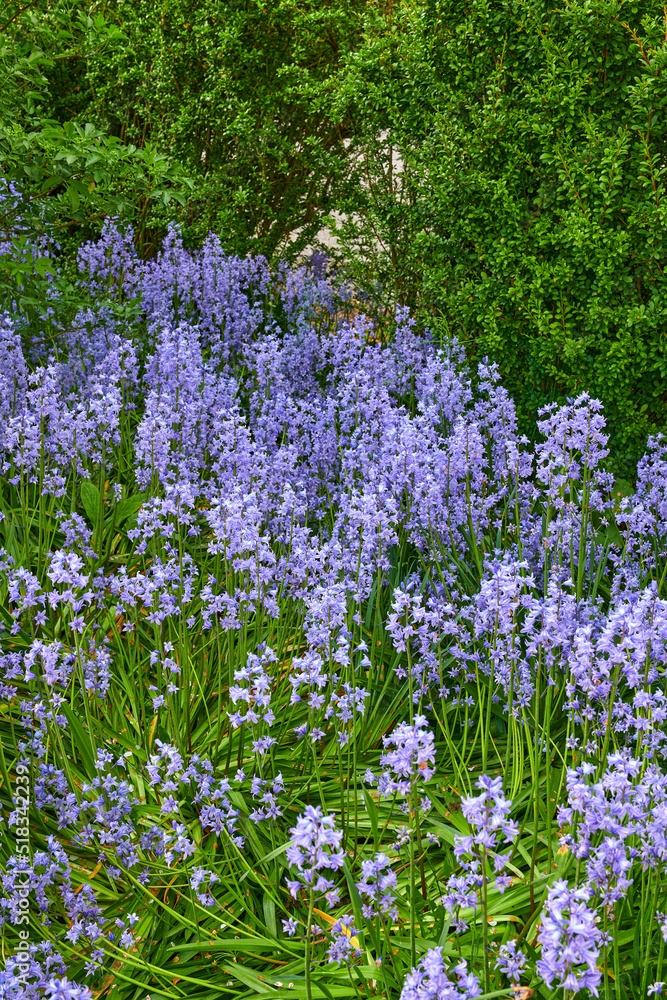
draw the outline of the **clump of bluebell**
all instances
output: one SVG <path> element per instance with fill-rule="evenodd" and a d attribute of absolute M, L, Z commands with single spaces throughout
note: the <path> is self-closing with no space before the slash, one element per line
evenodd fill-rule
<path fill-rule="evenodd" d="M 26 317 L 0 316 L 0 461 L 3 507 L 0 559 L 0 695 L 3 705 L 3 780 L 28 773 L 38 846 L 19 851 L 20 809 L 7 800 L 0 919 L 9 938 L 21 930 L 27 905 L 32 943 L 0 975 L 7 996 L 85 998 L 116 970 L 118 990 L 149 989 L 144 962 L 169 996 L 179 947 L 197 964 L 186 982 L 204 991 L 219 973 L 192 950 L 223 956 L 225 977 L 234 976 L 234 949 L 247 948 L 228 993 L 239 996 L 275 965 L 312 995 L 315 978 L 326 987 L 405 1000 L 472 998 L 504 987 L 563 989 L 566 996 L 643 996 L 661 992 L 667 924 L 662 872 L 667 854 L 667 697 L 664 680 L 667 663 L 667 438 L 650 438 L 633 493 L 622 497 L 605 468 L 607 438 L 601 404 L 587 394 L 542 408 L 536 446 L 518 434 L 515 409 L 492 362 L 469 372 L 459 343 L 439 344 L 400 306 L 388 331 L 359 311 L 350 289 L 320 268 L 270 268 L 265 260 L 229 257 L 215 235 L 191 252 L 173 227 L 155 261 L 139 260 L 130 235 L 107 222 L 100 239 L 79 251 L 80 279 L 92 301 L 51 337 L 27 335 Z M 188 935 L 151 963 L 159 915 L 162 943 Z"/>

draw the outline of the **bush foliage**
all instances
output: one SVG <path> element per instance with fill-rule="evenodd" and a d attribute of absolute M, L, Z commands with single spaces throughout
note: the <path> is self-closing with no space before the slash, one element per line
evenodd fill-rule
<path fill-rule="evenodd" d="M 332 193 L 345 161 L 344 141 L 348 136 L 345 117 L 333 124 L 328 111 L 336 68 L 360 35 L 360 8 L 349 0 L 260 4 L 255 2 L 184 2 L 157 4 L 151 0 L 97 5 L 92 15 L 89 5 L 59 0 L 55 5 L 42 0 L 23 16 L 14 38 L 42 52 L 42 93 L 49 119 L 82 127 L 91 121 L 105 131 L 108 152 L 131 148 L 139 159 L 146 150 L 156 150 L 194 181 L 181 222 L 190 239 L 204 238 L 211 229 L 221 233 L 231 252 L 273 253 L 295 231 L 302 233 L 297 249 L 309 243 L 317 231 L 322 213 L 333 208 Z M 147 255 L 158 249 L 169 214 L 158 210 L 169 198 L 149 206 L 145 197 L 136 210 L 138 242 Z"/>
<path fill-rule="evenodd" d="M 367 284 L 370 275 L 392 289 L 394 298 L 437 316 L 442 330 L 462 337 L 471 363 L 487 354 L 498 362 L 506 385 L 515 398 L 523 429 L 532 430 L 539 405 L 587 390 L 605 400 L 616 467 L 627 471 L 640 453 L 648 432 L 664 426 L 665 382 L 664 113 L 667 91 L 664 77 L 666 16 L 660 3 L 599 0 L 584 3 L 474 0 L 470 3 L 407 3 L 393 6 L 392 18 L 377 15 L 363 45 L 350 61 L 341 95 L 341 115 L 351 101 L 355 152 L 364 179 L 345 206 L 351 215 L 341 235 L 357 281 Z"/>

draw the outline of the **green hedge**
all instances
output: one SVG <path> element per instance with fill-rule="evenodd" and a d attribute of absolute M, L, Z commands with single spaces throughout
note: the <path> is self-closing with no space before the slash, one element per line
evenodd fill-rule
<path fill-rule="evenodd" d="M 360 42 L 364 8 L 353 0 L 224 0 L 117 0 L 92 6 L 67 0 L 40 0 L 18 20 L 11 42 L 39 48 L 46 58 L 42 96 L 45 116 L 60 123 L 93 124 L 113 140 L 141 151 L 150 146 L 168 158 L 193 181 L 185 210 L 178 214 L 187 239 L 195 243 L 212 230 L 219 232 L 229 251 L 273 254 L 284 251 L 299 231 L 295 252 L 310 243 L 319 227 L 321 215 L 334 207 L 333 194 L 344 180 L 348 126 L 344 116 L 333 124 L 328 111 L 334 77 L 344 55 Z M 158 248 L 174 206 L 143 203 L 135 215 L 139 244 L 146 255 Z"/>
<path fill-rule="evenodd" d="M 664 110 L 667 99 L 667 19 L 662 4 L 616 0 L 552 3 L 535 0 L 475 0 L 465 3 L 411 0 L 375 14 L 363 46 L 348 62 L 341 91 L 341 111 L 353 102 L 352 126 L 363 179 L 343 207 L 354 216 L 340 231 L 358 282 L 370 273 L 398 300 L 420 308 L 424 320 L 441 332 L 462 337 L 471 362 L 488 355 L 499 363 L 504 381 L 518 403 L 522 427 L 531 433 L 539 405 L 587 390 L 604 400 L 616 471 L 630 473 L 650 432 L 665 428 L 667 316 L 664 233 L 666 140 Z M 403 157 L 403 173 L 396 176 L 396 155 Z"/>

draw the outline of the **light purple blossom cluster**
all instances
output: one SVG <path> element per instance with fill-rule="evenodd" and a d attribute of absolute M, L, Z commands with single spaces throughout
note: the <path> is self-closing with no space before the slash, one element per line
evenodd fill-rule
<path fill-rule="evenodd" d="M 460 961 L 449 969 L 445 965 L 442 946 L 428 950 L 418 965 L 408 975 L 400 995 L 400 1000 L 472 1000 L 483 992 L 477 977 L 468 970 L 466 960 Z"/>
<path fill-rule="evenodd" d="M 549 889 L 538 940 L 541 947 L 541 956 L 537 963 L 537 970 L 549 988 L 556 979 L 558 986 L 573 994 L 587 990 L 597 998 L 602 974 L 598 967 L 601 946 L 604 942 L 605 936 L 597 925 L 598 919 L 588 905 L 591 893 L 585 886 L 572 889 L 560 878 Z"/>
<path fill-rule="evenodd" d="M 517 985 L 527 960 L 525 953 L 517 947 L 516 941 L 510 940 L 500 946 L 496 963 L 496 968 L 501 970 L 507 978 Z"/>
<path fill-rule="evenodd" d="M 379 853 L 372 859 L 363 860 L 361 865 L 362 879 L 355 884 L 363 900 L 362 911 L 364 916 L 368 921 L 379 917 L 393 919 L 398 919 L 398 909 L 396 904 L 397 894 L 397 875 L 391 868 L 391 861 L 385 854 Z"/>
<path fill-rule="evenodd" d="M 296 899 L 300 890 L 305 889 L 308 894 L 323 895 L 331 907 L 340 900 L 340 893 L 333 880 L 319 873 L 324 870 L 337 871 L 342 868 L 346 856 L 341 847 L 343 833 L 335 827 L 335 815 L 323 815 L 320 807 L 307 806 L 295 825 L 289 832 L 290 843 L 286 851 L 287 859 L 290 865 L 295 871 L 296 878 L 286 879 L 291 896 Z"/>
<path fill-rule="evenodd" d="M 419 782 L 427 782 L 435 772 L 433 765 L 435 761 L 434 738 L 428 727 L 426 716 L 416 715 L 412 725 L 408 723 L 400 723 L 391 735 L 383 737 L 385 751 L 380 758 L 380 765 L 386 767 L 377 780 L 370 771 L 366 777 L 371 783 L 377 781 L 379 795 L 389 795 L 395 793 L 405 796 L 409 795 Z"/>
<path fill-rule="evenodd" d="M 463 869 L 463 875 L 451 874 L 446 885 L 446 891 L 441 897 L 441 902 L 448 912 L 455 915 L 454 925 L 459 934 L 467 929 L 467 922 L 461 914 L 462 910 L 470 909 L 475 913 L 480 903 L 480 890 L 487 875 L 487 859 L 491 861 L 494 874 L 493 884 L 501 896 L 513 881 L 505 872 L 511 856 L 510 850 L 500 854 L 500 835 L 505 843 L 514 839 L 519 831 L 517 824 L 510 819 L 511 802 L 502 793 L 502 777 L 492 778 L 484 774 L 477 780 L 477 786 L 483 791 L 477 796 L 463 797 L 461 804 L 463 815 L 471 827 L 470 835 L 455 835 L 454 854 Z"/>
<path fill-rule="evenodd" d="M 259 655 L 248 653 L 246 666 L 235 671 L 234 676 L 235 684 L 230 687 L 229 696 L 232 704 L 243 703 L 247 706 L 244 714 L 240 711 L 231 712 L 229 716 L 232 725 L 235 729 L 245 723 L 251 727 L 254 739 L 252 745 L 253 751 L 263 757 L 277 740 L 267 735 L 261 735 L 259 723 L 264 723 L 270 728 L 275 720 L 275 715 L 270 706 L 271 688 L 271 681 L 268 671 L 269 665 L 278 661 L 273 650 L 265 646 Z"/>
<path fill-rule="evenodd" d="M 381 342 L 368 315 L 345 313 L 351 291 L 334 285 L 318 265 L 293 269 L 227 255 L 213 234 L 193 253 L 172 226 L 156 260 L 140 261 L 129 234 L 106 222 L 100 240 L 80 250 L 81 279 L 99 305 L 83 307 L 57 339 L 27 343 L 22 317 L 0 316 L 0 469 L 11 514 L 0 553 L 0 692 L 21 735 L 19 761 L 32 763 L 34 809 L 63 836 L 30 860 L 10 853 L 4 862 L 0 912 L 7 925 L 18 921 L 19 881 L 28 877 L 38 912 L 83 953 L 92 975 L 117 948 L 137 945 L 136 921 L 110 922 L 92 885 L 74 893 L 71 854 L 85 853 L 107 885 L 162 888 L 165 869 L 190 888 L 192 906 L 214 908 L 224 869 L 206 852 L 214 840 L 230 865 L 269 826 L 285 830 L 291 782 L 271 766 L 297 740 L 305 758 L 356 761 L 359 735 L 379 719 L 376 693 L 398 684 L 407 717 L 384 736 L 379 777 L 366 773 L 381 795 L 401 797 L 403 812 L 430 812 L 423 788 L 436 774 L 436 733 L 474 743 L 491 718 L 516 753 L 528 750 L 536 773 L 562 757 L 563 793 L 551 816 L 577 863 L 578 888 L 559 880 L 548 889 L 537 970 L 547 984 L 597 995 L 602 916 L 627 905 L 637 878 L 658 879 L 667 857 L 667 698 L 664 681 L 667 664 L 667 439 L 650 438 L 633 497 L 614 499 L 601 404 L 586 394 L 540 410 L 541 443 L 519 437 L 515 409 L 488 359 L 469 373 L 461 346 L 418 335 L 407 308 L 397 308 L 389 342 Z M 509 847 L 517 833 L 501 778 L 484 776 L 461 807 L 471 833 L 458 836 L 442 901 L 463 937 L 469 910 L 479 922 L 485 888 L 504 894 L 511 886 Z M 308 805 L 290 832 L 290 907 L 299 908 L 304 892 L 341 902 L 342 833 L 320 807 Z M 387 930 L 401 906 L 398 876 L 377 842 L 354 874 L 364 919 Z M 433 948 L 407 978 L 403 998 L 477 996 L 476 977 Z M 213 697 L 203 696 L 207 733 L 217 730 L 220 744 L 210 760 L 167 735 L 216 672 Z M 28 995 L 88 995 L 86 987 L 67 982 L 65 965 L 48 949 L 34 952 Z M 88 747 L 120 689 L 130 738 Z M 348 913 L 334 923 L 329 960 L 349 962 L 358 928 Z M 498 951 L 498 968 L 516 983 L 528 960 L 511 940 Z M 554 704 L 568 735 L 547 734 L 540 723 Z M 350 780 L 341 773 L 342 800 L 351 808 Z M 300 913 L 283 921 L 287 935 L 296 934 Z M 3 985 L 14 990 L 15 969 L 8 965 Z M 121 319 L 131 301 L 136 323 Z M 139 684 L 125 683 L 128 662 Z"/>
<path fill-rule="evenodd" d="M 502 790 L 503 781 L 501 777 L 492 778 L 483 774 L 477 781 L 477 786 L 483 791 L 477 796 L 467 796 L 462 799 L 461 808 L 464 816 L 473 829 L 472 835 L 457 838 L 455 853 L 459 858 L 464 854 L 473 852 L 476 848 L 488 852 L 495 851 L 500 832 L 506 841 L 510 841 L 520 832 L 517 824 L 510 819 L 511 801 L 504 796 Z"/>
<path fill-rule="evenodd" d="M 329 962 L 349 963 L 353 957 L 360 957 L 362 953 L 360 948 L 352 940 L 359 932 L 354 924 L 352 915 L 346 914 L 335 921 L 331 929 L 332 940 L 327 953 Z"/>

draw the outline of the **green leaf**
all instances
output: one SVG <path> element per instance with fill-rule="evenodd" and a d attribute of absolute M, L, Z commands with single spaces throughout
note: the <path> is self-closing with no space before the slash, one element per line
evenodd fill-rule
<path fill-rule="evenodd" d="M 14 625 L 14 620 L 11 615 L 7 608 L 0 604 L 0 616 L 4 621 L 6 626 L 10 628 Z"/>
<path fill-rule="evenodd" d="M 116 525 L 120 526 L 129 519 L 134 517 L 142 505 L 146 500 L 146 494 L 142 492 L 123 499 L 116 504 L 114 520 Z"/>
<path fill-rule="evenodd" d="M 267 893 L 263 893 L 263 910 L 266 927 L 273 936 L 277 938 L 276 909 L 274 899 Z"/>
<path fill-rule="evenodd" d="M 40 277 L 44 277 L 47 272 L 52 274 L 56 274 L 56 267 L 50 258 L 44 257 L 39 257 L 34 262 L 34 267 Z"/>
<path fill-rule="evenodd" d="M 252 987 L 256 993 L 264 994 L 269 992 L 274 993 L 274 990 L 270 988 L 265 978 L 260 978 L 258 973 L 253 970 L 249 969 L 237 962 L 230 966 L 224 967 L 224 971 L 228 974 L 233 976 L 241 981 L 244 985 Z"/>
<path fill-rule="evenodd" d="M 101 499 L 99 491 L 95 485 L 89 479 L 82 479 L 80 486 L 80 492 L 82 505 L 89 521 L 93 529 L 97 526 L 100 510 L 100 503 Z"/>
<path fill-rule="evenodd" d="M 374 843 L 379 843 L 378 830 L 378 813 L 376 805 L 371 796 L 368 790 L 364 786 L 363 790 L 364 798 L 373 836 Z"/>
<path fill-rule="evenodd" d="M 96 774 L 94 757 L 91 748 L 91 739 L 84 729 L 81 723 L 69 704 L 65 702 L 61 707 L 62 712 L 67 720 L 69 727 L 74 735 L 76 748 L 80 754 L 84 768 L 88 777 L 92 778 Z M 88 697 L 87 691 L 82 697 Z"/>
<path fill-rule="evenodd" d="M 270 852 L 262 857 L 262 863 L 265 863 L 277 857 L 286 851 L 287 846 L 289 846 L 289 841 L 274 850 Z M 244 881 L 250 873 L 250 869 L 241 875 L 239 879 L 239 883 Z"/>

